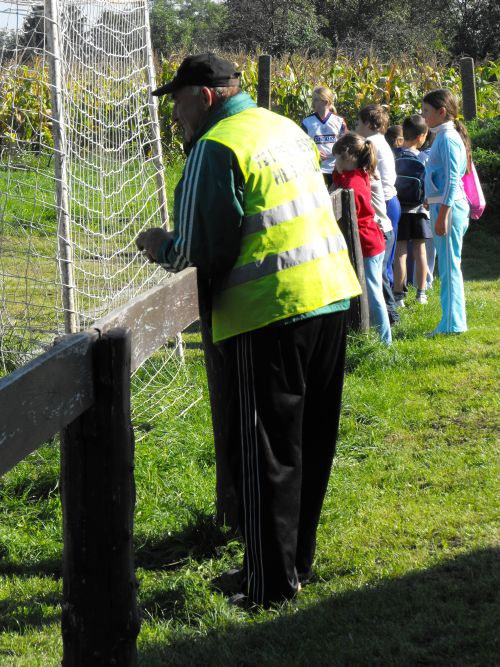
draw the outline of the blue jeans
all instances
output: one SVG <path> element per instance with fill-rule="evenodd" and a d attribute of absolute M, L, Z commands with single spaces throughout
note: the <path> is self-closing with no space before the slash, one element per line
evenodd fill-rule
<path fill-rule="evenodd" d="M 400 317 L 398 313 L 392 288 L 388 277 L 387 264 L 392 251 L 393 257 L 395 245 L 393 231 L 389 232 L 385 232 L 384 235 L 386 242 L 386 249 L 384 254 L 382 272 L 382 282 L 383 294 L 390 322 L 393 323 L 397 323 L 400 321 Z"/>
<path fill-rule="evenodd" d="M 384 256 L 383 271 L 383 293 L 389 317 L 391 323 L 398 323 L 400 319 L 396 306 L 392 288 L 393 282 L 393 263 L 395 251 L 397 235 L 398 225 L 401 214 L 401 209 L 399 201 L 396 196 L 391 199 L 386 201 L 386 208 L 387 214 L 391 221 L 394 230 L 384 233 L 386 240 L 386 248 Z"/>
<path fill-rule="evenodd" d="M 391 199 L 386 201 L 386 212 L 391 221 L 393 229 L 393 235 L 391 244 L 387 239 L 386 250 L 387 258 L 384 258 L 385 272 L 391 287 L 393 286 L 393 264 L 398 230 L 398 226 L 401 215 L 401 207 L 397 196 L 395 196 Z"/>
<path fill-rule="evenodd" d="M 382 283 L 382 271 L 384 256 L 384 252 L 372 257 L 364 257 L 363 259 L 370 317 L 370 322 L 377 330 L 382 341 L 387 345 L 391 344 L 392 338 L 389 318 L 384 298 Z"/>
<path fill-rule="evenodd" d="M 431 216 L 431 226 L 435 245 L 437 253 L 440 282 L 440 296 L 442 312 L 441 320 L 436 328 L 437 333 L 459 333 L 467 330 L 463 277 L 461 270 L 461 256 L 463 237 L 468 228 L 469 218 L 469 205 L 466 199 L 455 201 L 449 213 L 448 224 L 448 233 L 444 236 L 436 236 L 435 231 L 435 224 L 441 204 L 431 204 L 430 210 Z"/>

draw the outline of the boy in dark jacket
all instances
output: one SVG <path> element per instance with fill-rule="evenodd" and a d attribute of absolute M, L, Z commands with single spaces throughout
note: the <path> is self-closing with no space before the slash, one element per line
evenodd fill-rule
<path fill-rule="evenodd" d="M 426 287 L 427 263 L 425 239 L 432 238 L 429 220 L 429 214 L 424 205 L 424 188 L 425 166 L 420 156 L 420 150 L 426 139 L 428 128 L 422 116 L 415 114 L 405 119 L 403 123 L 403 134 L 404 140 L 403 147 L 395 149 L 395 160 L 397 177 L 395 186 L 401 206 L 402 212 L 399 224 L 394 264 L 394 295 L 397 307 L 405 306 L 403 290 L 406 280 L 408 241 L 412 241 L 416 270 L 417 292 L 417 302 L 421 304 L 427 304 Z"/>

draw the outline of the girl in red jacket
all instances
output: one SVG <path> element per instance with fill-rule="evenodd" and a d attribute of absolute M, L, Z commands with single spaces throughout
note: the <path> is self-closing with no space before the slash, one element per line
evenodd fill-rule
<path fill-rule="evenodd" d="M 370 321 L 378 331 L 381 339 L 387 346 L 392 342 L 391 330 L 382 287 L 382 271 L 385 248 L 385 241 L 380 228 L 375 221 L 375 213 L 371 203 L 370 174 L 374 177 L 377 164 L 375 148 L 370 141 L 354 133 L 348 133 L 341 137 L 332 147 L 336 160 L 332 177 L 334 186 L 353 190 L 355 201 L 361 247 L 362 251 L 370 316 Z"/>

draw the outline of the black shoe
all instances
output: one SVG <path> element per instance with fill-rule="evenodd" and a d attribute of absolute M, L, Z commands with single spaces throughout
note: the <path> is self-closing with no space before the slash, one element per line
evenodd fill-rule
<path fill-rule="evenodd" d="M 242 593 L 245 587 L 246 579 L 243 569 L 234 568 L 225 572 L 211 581 L 211 586 L 225 595 L 234 596 Z"/>
<path fill-rule="evenodd" d="M 250 612 L 257 612 L 263 609 L 267 609 L 275 607 L 279 607 L 288 602 L 294 602 L 296 599 L 296 594 L 294 597 L 287 600 L 284 598 L 277 600 L 269 600 L 259 603 L 253 602 L 245 593 L 237 593 L 227 598 L 227 602 L 231 605 Z M 301 585 L 299 582 L 297 593 L 301 591 Z"/>
<path fill-rule="evenodd" d="M 227 601 L 231 605 L 239 608 L 248 610 L 253 609 L 257 609 L 257 606 L 251 602 L 247 595 L 241 593 L 237 593 L 230 596 Z"/>
<path fill-rule="evenodd" d="M 311 570 L 308 572 L 302 573 L 298 573 L 298 580 L 301 587 L 302 587 L 310 583 L 315 580 L 315 575 L 313 571 Z"/>
<path fill-rule="evenodd" d="M 388 312 L 388 313 L 390 325 L 391 327 L 400 323 L 400 318 L 398 314 L 394 313 L 391 311 Z"/>

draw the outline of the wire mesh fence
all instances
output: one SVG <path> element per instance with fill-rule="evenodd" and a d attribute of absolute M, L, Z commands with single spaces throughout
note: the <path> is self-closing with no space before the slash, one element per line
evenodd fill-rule
<path fill-rule="evenodd" d="M 83 329 L 143 291 L 169 278 L 162 268 L 147 263 L 137 254 L 134 241 L 141 229 L 168 224 L 168 218 L 157 109 L 149 93 L 155 79 L 151 49 L 147 0 L 46 0 L 42 2 L 13 1 L 0 3 L 0 371 L 5 374 L 48 348 L 57 334 Z M 178 403 L 180 412 L 195 399 L 177 349 L 179 341 L 160 351 L 133 378 L 135 420 L 141 420 Z"/>

